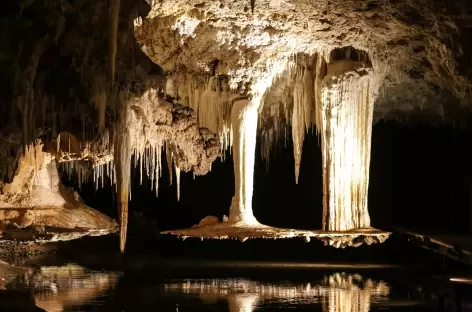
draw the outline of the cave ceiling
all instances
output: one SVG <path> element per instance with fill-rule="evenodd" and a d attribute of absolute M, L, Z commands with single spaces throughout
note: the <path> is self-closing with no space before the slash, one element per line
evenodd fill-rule
<path fill-rule="evenodd" d="M 415 113 L 419 111 L 426 115 L 446 115 L 447 111 L 460 109 L 470 103 L 472 67 L 470 36 L 472 5 L 470 1 L 432 1 L 414 0 L 406 1 L 322 0 L 318 1 L 298 0 L 258 0 L 253 3 L 248 0 L 224 1 L 191 1 L 187 0 L 165 1 L 148 0 L 151 9 L 147 18 L 135 20 L 135 33 L 142 50 L 157 64 L 163 67 L 169 77 L 181 84 L 196 77 L 219 75 L 228 77 L 230 86 L 239 92 L 257 93 L 261 83 L 267 84 L 283 71 L 281 64 L 289 58 L 297 55 L 321 53 L 327 56 L 335 48 L 350 47 L 367 53 L 378 76 L 379 88 L 375 111 L 377 119 L 407 112 Z"/>

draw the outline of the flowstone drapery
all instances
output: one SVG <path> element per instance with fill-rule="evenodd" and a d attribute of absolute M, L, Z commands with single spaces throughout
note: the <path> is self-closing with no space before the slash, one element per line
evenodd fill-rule
<path fill-rule="evenodd" d="M 320 117 L 321 123 L 318 127 L 321 138 L 323 181 L 323 230 L 330 231 L 342 231 L 370 227 L 370 219 L 367 205 L 372 127 L 372 121 L 374 101 L 373 82 L 371 70 L 363 68 L 353 68 L 349 60 L 344 63 L 334 63 L 328 65 L 328 72 L 322 83 L 322 95 L 321 108 L 317 113 Z M 335 72 L 337 68 L 347 67 L 347 71 Z"/>

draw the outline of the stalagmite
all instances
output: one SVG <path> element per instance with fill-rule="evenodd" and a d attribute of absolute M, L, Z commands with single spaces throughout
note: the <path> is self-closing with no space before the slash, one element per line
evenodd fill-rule
<path fill-rule="evenodd" d="M 257 128 L 258 114 L 258 105 L 252 100 L 239 100 L 234 102 L 231 114 L 231 120 L 233 131 L 233 153 L 235 181 L 235 194 L 233 197 L 230 209 L 229 222 L 236 223 L 241 223 L 246 225 L 259 224 L 253 215 L 252 206 L 253 185 Z"/>
<path fill-rule="evenodd" d="M 330 231 L 343 231 L 353 229 L 370 227 L 370 219 L 367 207 L 367 195 L 369 179 L 370 150 L 374 99 L 373 76 L 371 69 L 362 67 L 360 62 L 346 61 L 338 61 L 328 65 L 328 71 L 322 82 L 321 91 L 321 107 L 317 106 L 317 115 L 321 123 L 317 125 L 321 138 L 323 178 L 323 230 Z"/>

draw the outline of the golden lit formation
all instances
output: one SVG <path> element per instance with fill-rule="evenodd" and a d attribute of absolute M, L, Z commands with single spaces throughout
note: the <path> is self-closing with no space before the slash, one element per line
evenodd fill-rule
<path fill-rule="evenodd" d="M 370 69 L 362 68 L 352 68 L 354 64 L 346 60 L 344 64 L 328 64 L 328 71 L 322 82 L 322 95 L 321 108 L 316 112 L 320 117 L 321 125 L 317 125 L 321 136 L 321 143 L 323 162 L 323 230 L 330 231 L 342 231 L 370 227 L 370 219 L 367 204 L 367 200 L 369 179 L 370 153 L 374 99 L 372 87 L 373 76 Z M 337 73 L 338 68 L 342 68 L 343 72 Z"/>
<path fill-rule="evenodd" d="M 280 238 L 300 236 L 321 238 L 320 231 L 308 231 L 304 233 L 264 226 L 258 223 L 253 214 L 252 203 L 254 171 L 254 157 L 258 132 L 258 119 L 271 119 L 270 130 L 261 129 L 262 157 L 268 162 L 272 147 L 282 132 L 291 126 L 295 169 L 295 182 L 298 183 L 302 155 L 304 136 L 310 129 L 315 128 L 320 138 L 323 176 L 323 215 L 322 230 L 330 233 L 329 239 L 323 239 L 325 244 L 336 247 L 358 246 L 364 242 L 368 244 L 382 242 L 388 237 L 388 233 L 372 230 L 367 205 L 373 108 L 377 90 L 377 79 L 365 53 L 361 51 L 357 52 L 360 56 L 356 58 L 351 56 L 351 47 L 341 53 L 336 50 L 310 55 L 298 55 L 281 60 L 276 66 L 269 67 L 273 71 L 253 81 L 250 99 L 239 99 L 229 89 L 224 80 L 210 79 L 201 91 L 188 82 L 192 79 L 183 79 L 188 83 L 179 87 L 178 80 L 172 80 L 171 91 L 183 94 L 184 101 L 196 110 L 201 123 L 219 134 L 223 152 L 228 145 L 232 147 L 235 177 L 235 192 L 229 212 L 229 219 L 221 223 L 200 225 L 188 230 L 178 230 L 165 232 L 184 236 L 193 236 L 205 238 L 236 238 L 242 240 L 255 237 Z M 345 232 L 342 240 L 333 232 Z M 280 115 L 290 116 L 291 120 L 282 121 Z M 266 112 L 263 107 L 270 107 Z"/>
<path fill-rule="evenodd" d="M 337 273 L 325 276 L 324 280 L 315 284 L 310 283 L 296 284 L 289 283 L 281 284 L 264 283 L 245 279 L 213 279 L 191 280 L 180 282 L 170 282 L 165 284 L 165 293 L 182 293 L 190 295 L 197 294 L 204 300 L 227 298 L 230 311 L 239 312 L 251 312 L 256 310 L 258 303 L 271 302 L 281 304 L 321 304 L 323 312 L 369 312 L 371 301 L 379 301 L 386 300 L 390 293 L 390 288 L 385 282 L 362 278 L 362 276 L 355 274 Z"/>

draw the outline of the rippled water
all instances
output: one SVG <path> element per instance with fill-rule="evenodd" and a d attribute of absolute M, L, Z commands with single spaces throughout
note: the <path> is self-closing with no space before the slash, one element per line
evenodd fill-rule
<path fill-rule="evenodd" d="M 226 270 L 222 277 L 211 277 L 212 268 L 202 266 L 184 270 L 178 265 L 164 272 L 136 272 L 132 273 L 93 271 L 77 265 L 69 265 L 43 267 L 24 273 L 9 285 L 9 289 L 25 289 L 31 294 L 31 304 L 46 311 L 225 311 L 236 312 L 302 310 L 333 312 L 402 311 L 435 311 L 437 303 L 423 294 L 417 286 L 399 284 L 397 280 L 392 281 L 392 272 L 377 271 L 373 278 L 368 270 L 360 273 L 348 272 L 339 268 L 330 268 L 329 272 L 323 269 L 306 269 L 302 272 L 291 271 L 282 265 L 278 268 L 272 265 L 270 270 L 260 273 L 264 268 L 260 265 L 247 271 L 239 264 L 239 271 Z"/>

